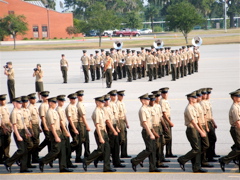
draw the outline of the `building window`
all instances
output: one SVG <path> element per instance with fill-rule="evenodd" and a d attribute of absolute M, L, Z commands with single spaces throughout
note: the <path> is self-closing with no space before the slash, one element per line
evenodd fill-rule
<path fill-rule="evenodd" d="M 38 26 L 33 26 L 33 36 L 34 38 L 38 38 L 39 36 L 39 32 L 38 34 L 39 29 L 38 31 Z"/>
<path fill-rule="evenodd" d="M 14 14 L 14 11 L 8 11 L 9 16 L 10 14 Z"/>
<path fill-rule="evenodd" d="M 46 38 L 47 36 L 48 38 L 48 27 L 45 25 L 43 25 L 42 28 L 42 37 Z"/>

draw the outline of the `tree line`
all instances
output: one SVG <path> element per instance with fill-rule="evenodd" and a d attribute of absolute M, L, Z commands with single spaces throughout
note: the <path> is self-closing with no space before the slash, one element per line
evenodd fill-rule
<path fill-rule="evenodd" d="M 73 12 L 74 18 L 74 27 L 66 27 L 66 31 L 70 34 L 85 33 L 93 29 L 99 32 L 99 46 L 101 46 L 101 35 L 104 30 L 121 28 L 122 26 L 130 28 L 142 28 L 142 22 L 146 21 L 151 22 L 151 28 L 154 32 L 154 21 L 165 20 L 168 30 L 178 30 L 182 32 L 187 42 L 188 33 L 197 25 L 204 26 L 206 30 L 208 28 L 207 19 L 217 17 L 224 17 L 225 0 L 144 0 L 71 0 L 65 0 L 65 9 Z M 24 34 L 28 30 L 27 25 L 27 21 L 23 15 L 10 15 L 0 19 L 0 35 L 1 41 L 5 35 L 6 36 L 12 35 L 15 41 L 16 34 Z M 234 26 L 234 17 L 240 14 L 240 0 L 226 0 L 227 8 L 227 14 L 230 20 L 230 28 Z M 54 9 L 55 5 L 55 0 L 41 0 L 46 7 Z"/>

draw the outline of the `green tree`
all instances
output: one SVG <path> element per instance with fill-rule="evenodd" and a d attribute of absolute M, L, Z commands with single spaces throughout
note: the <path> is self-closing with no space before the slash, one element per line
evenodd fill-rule
<path fill-rule="evenodd" d="M 113 29 L 119 27 L 120 23 L 119 18 L 115 15 L 114 11 L 106 9 L 105 5 L 102 3 L 98 2 L 96 3 L 87 9 L 87 13 L 88 17 L 86 28 L 85 30 L 92 29 L 98 31 L 99 35 L 99 47 L 101 47 L 101 40 L 103 32 L 108 29 Z"/>
<path fill-rule="evenodd" d="M 4 32 L 5 30 L 6 35 L 12 35 L 12 36 L 14 40 L 14 50 L 16 47 L 16 36 L 19 35 L 25 35 L 28 30 L 28 25 L 26 21 L 26 19 L 24 15 L 18 15 L 10 14 L 2 19 L 1 24 L 1 29 L 2 27 Z"/>
<path fill-rule="evenodd" d="M 121 17 L 125 15 L 128 12 L 133 11 L 131 10 L 138 11 L 142 8 L 143 4 L 142 5 L 142 0 L 99 0 L 65 0 L 65 7 L 69 9 L 73 9 L 75 19 L 76 18 L 86 20 L 88 19 L 87 9 L 97 3 L 102 3 L 108 10 L 112 10 L 116 13 Z"/>
<path fill-rule="evenodd" d="M 41 1 L 45 6 L 46 7 L 56 10 L 55 9 L 56 4 L 55 0 L 41 0 Z M 37 1 L 35 0 L 24 0 L 27 1 Z"/>
<path fill-rule="evenodd" d="M 239 16 L 240 12 L 240 0 L 228 0 L 227 3 L 228 7 L 227 14 L 229 16 L 230 22 L 230 28 L 233 28 L 234 26 L 234 18 L 237 13 Z"/>
<path fill-rule="evenodd" d="M 154 33 L 154 23 L 153 25 L 154 17 L 156 17 L 159 13 L 159 8 L 158 10 L 157 6 L 149 4 L 145 9 L 145 14 L 146 20 L 150 20 L 151 22 L 151 28 Z"/>
<path fill-rule="evenodd" d="M 142 21 L 140 17 L 140 14 L 138 12 L 130 11 L 132 12 L 128 12 L 126 15 L 125 19 L 126 27 L 132 28 L 132 29 L 141 27 L 142 25 L 141 21 L 142 23 Z"/>
<path fill-rule="evenodd" d="M 203 19 L 201 15 L 196 12 L 195 7 L 191 4 L 185 1 L 183 1 L 183 2 L 175 4 L 172 5 L 168 7 L 167 11 L 168 15 L 166 17 L 167 25 L 168 25 L 170 29 L 179 29 L 183 34 L 185 38 L 187 45 L 188 43 L 188 38 L 187 40 L 188 34 L 193 28 L 195 26 L 203 22 L 204 19 Z"/>

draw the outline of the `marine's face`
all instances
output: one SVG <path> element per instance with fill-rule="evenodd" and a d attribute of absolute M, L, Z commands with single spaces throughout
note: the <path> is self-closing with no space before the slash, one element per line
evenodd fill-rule
<path fill-rule="evenodd" d="M 2 106 L 6 105 L 6 100 L 2 100 L 1 102 L 0 100 L 0 105 Z"/>

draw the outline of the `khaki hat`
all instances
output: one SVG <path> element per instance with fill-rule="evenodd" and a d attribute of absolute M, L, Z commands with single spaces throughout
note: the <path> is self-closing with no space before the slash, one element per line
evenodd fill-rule
<path fill-rule="evenodd" d="M 167 87 L 165 87 L 158 90 L 162 91 L 160 92 L 163 93 L 168 93 L 169 88 Z"/>
<path fill-rule="evenodd" d="M 22 97 L 17 97 L 12 100 L 14 102 L 22 103 L 21 98 Z"/>
<path fill-rule="evenodd" d="M 117 90 L 113 90 L 107 93 L 111 96 L 116 96 L 117 94 Z"/>
<path fill-rule="evenodd" d="M 36 99 L 36 93 L 32 93 L 28 95 L 28 99 Z"/>
<path fill-rule="evenodd" d="M 84 94 L 84 90 L 78 90 L 80 91 L 76 91 L 77 96 L 83 96 Z"/>
<path fill-rule="evenodd" d="M 151 94 L 150 96 L 149 94 L 150 101 L 155 101 L 156 99 L 155 95 Z"/>
<path fill-rule="evenodd" d="M 58 101 L 65 101 L 65 99 L 66 95 L 59 95 L 56 97 Z"/>
<path fill-rule="evenodd" d="M 77 94 L 75 93 L 71 93 L 73 94 L 69 94 L 67 97 L 70 99 L 76 99 L 77 98 Z"/>
<path fill-rule="evenodd" d="M 28 96 L 21 96 L 21 100 L 23 103 L 28 102 Z"/>
<path fill-rule="evenodd" d="M 48 97 L 50 92 L 48 91 L 43 91 L 39 93 L 41 94 L 40 95 L 44 97 Z"/>
<path fill-rule="evenodd" d="M 111 95 L 107 94 L 105 95 L 104 96 L 104 101 L 106 101 L 110 100 L 110 96 Z"/>
<path fill-rule="evenodd" d="M 96 102 L 97 101 L 104 103 L 105 101 L 104 100 L 104 96 L 102 96 L 94 98 Z"/>
<path fill-rule="evenodd" d="M 125 90 L 120 90 L 122 91 L 117 91 L 117 94 L 121 96 L 125 96 L 125 93 L 124 95 Z"/>
<path fill-rule="evenodd" d="M 6 100 L 6 98 L 7 94 L 3 94 L 1 95 L 0 96 L 0 101 L 2 101 Z"/>
<path fill-rule="evenodd" d="M 145 94 L 139 97 L 139 99 L 143 99 L 150 100 L 148 93 Z"/>
<path fill-rule="evenodd" d="M 57 98 L 55 97 L 50 97 L 52 98 L 48 98 L 48 102 L 58 103 L 57 102 Z"/>
<path fill-rule="evenodd" d="M 155 91 L 150 92 L 154 95 L 156 96 L 154 97 L 158 97 L 161 96 L 161 91 L 159 90 Z"/>
<path fill-rule="evenodd" d="M 197 90 L 196 91 L 196 95 L 199 97 L 203 96 L 202 95 L 201 89 Z"/>
<path fill-rule="evenodd" d="M 213 88 L 206 88 L 207 94 L 211 94 L 211 92 Z"/>
<path fill-rule="evenodd" d="M 233 96 L 240 97 L 240 91 L 239 90 L 229 93 L 232 97 Z"/>
<path fill-rule="evenodd" d="M 196 91 L 193 92 L 186 95 L 188 97 L 197 98 Z"/>
<path fill-rule="evenodd" d="M 202 88 L 201 90 L 200 88 L 201 93 L 203 94 L 207 94 L 207 92 L 206 88 Z"/>

